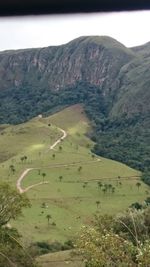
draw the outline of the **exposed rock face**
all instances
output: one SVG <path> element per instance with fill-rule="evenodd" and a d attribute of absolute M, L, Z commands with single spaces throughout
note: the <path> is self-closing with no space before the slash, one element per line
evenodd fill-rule
<path fill-rule="evenodd" d="M 118 81 L 117 77 L 121 67 L 134 57 L 134 53 L 110 37 L 81 37 L 65 45 L 54 47 L 43 48 L 1 52 L 0 55 L 0 88 L 3 89 L 10 87 L 20 87 L 28 85 L 33 85 L 35 86 L 43 83 L 52 90 L 57 90 L 76 83 L 76 81 L 86 81 L 94 85 L 104 88 L 104 94 L 110 90 L 116 89 L 118 86 Z"/>
<path fill-rule="evenodd" d="M 149 106 L 150 96 L 150 43 L 139 47 L 131 48 L 127 48 L 123 45 L 110 37 L 102 36 L 103 37 L 94 36 L 92 37 L 81 37 L 74 40 L 65 45 L 34 49 L 28 49 L 13 51 L 8 51 L 0 52 L 0 95 L 3 90 L 3 99 L 8 99 L 0 104 L 0 111 L 7 110 L 7 104 L 9 100 L 10 90 L 18 89 L 30 92 L 32 87 L 32 99 L 36 95 L 35 91 L 39 88 L 45 88 L 50 91 L 57 92 L 62 89 L 71 88 L 79 81 L 87 83 L 98 87 L 104 96 L 111 104 L 109 115 L 113 117 L 125 114 L 129 117 L 135 114 L 148 114 L 150 111 L 150 104 Z M 16 92 L 11 100 L 16 106 Z M 42 112 L 40 109 L 38 112 Z"/>

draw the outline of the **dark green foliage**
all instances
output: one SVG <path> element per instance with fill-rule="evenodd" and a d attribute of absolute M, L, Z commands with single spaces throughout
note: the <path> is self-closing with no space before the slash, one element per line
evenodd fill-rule
<path fill-rule="evenodd" d="M 13 266 L 22 267 L 37 267 L 37 266 L 34 260 L 31 255 L 31 250 L 30 252 L 28 248 L 22 246 L 20 238 L 20 236 L 17 231 L 16 229 L 0 228 L 0 267 L 9 267 Z"/>
<path fill-rule="evenodd" d="M 99 155 L 119 161 L 127 164 L 132 167 L 142 171 L 149 167 L 150 149 L 150 120 L 147 118 L 135 118 L 135 117 L 131 119 L 123 117 L 117 120 L 106 120 L 106 123 L 96 125 L 95 130 L 94 138 L 97 143 L 94 148 L 94 152 Z"/>
<path fill-rule="evenodd" d="M 0 183 L 0 227 L 2 227 L 9 223 L 11 219 L 17 219 L 19 215 L 20 217 L 22 214 L 22 209 L 25 207 L 30 207 L 31 204 L 25 194 L 18 194 L 20 193 L 16 190 L 10 187 L 10 185 L 6 183 L 2 183 L 1 185 Z"/>
<path fill-rule="evenodd" d="M 36 255 L 40 255 L 48 253 L 56 252 L 60 251 L 69 250 L 73 248 L 74 246 L 72 241 L 70 240 L 68 240 L 63 243 L 61 243 L 57 241 L 50 243 L 44 241 L 42 242 L 37 242 L 33 244 L 32 244 L 31 248 L 34 250 Z"/>
<path fill-rule="evenodd" d="M 139 210 L 143 208 L 142 204 L 138 203 L 140 202 L 134 202 L 136 203 L 132 203 L 130 207 L 131 208 L 133 208 Z"/>
<path fill-rule="evenodd" d="M 29 207 L 30 205 L 29 201 L 28 200 L 23 194 L 19 194 L 16 190 L 12 189 L 9 185 L 5 184 L 1 184 L 0 187 L 0 267 L 8 267 L 12 266 L 23 267 L 33 267 L 37 266 L 29 251 L 27 247 L 23 246 L 21 241 L 21 237 L 16 229 L 12 228 L 8 228 L 7 224 L 11 219 L 15 219 L 22 215 L 22 209 L 25 207 Z"/>
<path fill-rule="evenodd" d="M 148 116 L 143 117 L 139 115 L 129 118 L 124 115 L 114 119 L 109 117 L 109 112 L 111 108 L 113 99 L 109 98 L 109 99 L 104 98 L 102 91 L 100 88 L 91 85 L 85 82 L 78 82 L 75 86 L 69 87 L 58 92 L 45 88 L 40 87 L 40 88 L 29 87 L 8 89 L 0 91 L 0 98 L 4 104 L 0 105 L 1 123 L 19 123 L 27 120 L 41 113 L 47 115 L 72 104 L 81 103 L 84 105 L 85 110 L 93 125 L 93 133 L 91 137 L 96 143 L 93 152 L 99 155 L 119 161 L 127 164 L 130 166 L 142 171 L 149 167 L 150 161 L 150 121 Z"/>
<path fill-rule="evenodd" d="M 145 200 L 145 202 L 147 206 L 150 205 L 150 197 L 147 197 Z"/>
<path fill-rule="evenodd" d="M 78 103 L 84 103 L 88 114 L 93 119 L 101 113 L 105 113 L 106 108 L 105 107 L 105 102 L 100 89 L 87 83 L 83 82 L 79 82 L 74 86 L 65 88 L 60 91 L 53 91 L 46 87 L 38 87 L 30 86 L 26 87 L 5 89 L 6 91 L 0 90 L 0 98 L 2 102 L 0 105 L 0 123 L 10 123 L 17 124 L 26 121 L 31 118 L 41 113 L 48 114 L 55 112 L 58 110 L 62 109 L 67 106 Z"/>
<path fill-rule="evenodd" d="M 145 170 L 145 171 L 142 175 L 141 177 L 143 181 L 149 185 L 150 185 L 150 169 L 149 169 Z M 150 168 L 150 167 L 149 166 L 149 168 Z"/>

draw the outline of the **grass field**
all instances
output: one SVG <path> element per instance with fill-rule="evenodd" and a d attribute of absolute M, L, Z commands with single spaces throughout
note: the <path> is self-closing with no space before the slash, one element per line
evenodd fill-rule
<path fill-rule="evenodd" d="M 48 183 L 30 189 L 27 194 L 31 201 L 32 207 L 24 211 L 24 217 L 15 222 L 11 222 L 13 226 L 17 226 L 26 241 L 36 241 L 45 240 L 50 242 L 55 240 L 64 241 L 73 237 L 82 224 L 89 224 L 93 218 L 93 214 L 97 212 L 113 214 L 122 211 L 127 208 L 134 202 L 141 202 L 146 198 L 149 193 L 149 188 L 140 181 L 141 185 L 138 189 L 137 184 L 140 173 L 123 164 L 91 154 L 90 149 L 94 143 L 85 135 L 90 129 L 90 124 L 83 111 L 81 105 L 75 105 L 51 116 L 47 118 L 35 118 L 28 122 L 20 125 L 14 126 L 4 125 L 0 127 L 0 173 L 1 179 L 7 181 L 16 187 L 16 181 L 24 170 L 32 167 L 36 169 L 30 171 L 21 183 L 23 188 L 46 180 Z M 56 140 L 62 136 L 59 128 L 66 130 L 67 134 L 66 138 L 52 150 L 48 149 Z M 51 215 L 48 223 L 47 215 Z M 12 172 L 11 164 L 15 168 Z M 102 187 L 97 183 L 102 182 Z M 25 155 L 27 159 L 22 159 Z"/>
<path fill-rule="evenodd" d="M 83 267 L 85 266 L 81 259 L 80 259 L 78 255 L 77 257 L 73 251 L 61 251 L 63 252 L 50 253 L 46 255 L 40 256 L 38 260 L 39 264 L 43 266 L 41 267 L 66 267 L 64 266 L 71 267 Z"/>

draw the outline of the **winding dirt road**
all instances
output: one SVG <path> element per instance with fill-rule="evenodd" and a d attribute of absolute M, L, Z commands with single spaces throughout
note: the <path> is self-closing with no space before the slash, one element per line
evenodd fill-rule
<path fill-rule="evenodd" d="M 58 144 L 64 139 L 68 136 L 67 135 L 66 131 L 60 128 L 58 128 L 63 134 L 63 136 L 56 141 L 53 145 L 51 145 L 49 149 L 51 150 L 55 148 L 54 147 Z"/>
<path fill-rule="evenodd" d="M 21 186 L 21 183 L 22 181 L 29 172 L 36 169 L 40 169 L 38 168 L 27 168 L 27 169 L 23 171 L 23 172 L 17 181 L 16 186 L 19 192 L 22 193 L 26 192 L 30 189 L 36 186 L 43 184 L 48 183 L 47 181 L 42 182 L 35 184 L 34 184 L 30 186 L 25 189 L 24 190 Z M 64 134 L 57 140 L 56 140 L 54 144 L 49 147 L 50 150 L 55 149 L 53 148 L 57 146 L 57 144 L 58 144 L 64 139 L 68 136 L 67 135 L 66 131 L 60 128 L 57 128 Z"/>

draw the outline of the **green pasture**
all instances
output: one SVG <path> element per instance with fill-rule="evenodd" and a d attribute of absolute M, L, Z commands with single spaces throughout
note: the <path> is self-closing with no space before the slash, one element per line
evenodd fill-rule
<path fill-rule="evenodd" d="M 28 187 L 43 181 L 48 183 L 34 187 L 26 192 L 32 203 L 32 208 L 24 210 L 24 216 L 11 224 L 17 226 L 26 241 L 38 241 L 43 240 L 52 241 L 56 240 L 63 241 L 72 238 L 79 229 L 82 224 L 90 224 L 93 218 L 93 213 L 106 213 L 113 214 L 122 211 L 130 206 L 134 202 L 143 202 L 149 193 L 149 188 L 139 180 L 140 173 L 121 163 L 93 155 L 90 149 L 94 144 L 86 135 L 87 131 L 90 131 L 90 124 L 83 111 L 81 105 L 76 105 L 46 118 L 36 118 L 26 123 L 15 126 L 11 126 L 7 125 L 0 128 L 0 171 L 1 179 L 9 182 L 16 187 L 16 182 L 24 170 L 28 168 L 36 168 L 29 172 L 22 182 L 22 188 L 26 189 Z M 67 130 L 67 137 L 52 150 L 48 149 L 62 134 L 59 128 Z M 46 215 L 50 215 L 49 222 Z M 140 182 L 140 187 L 137 186 L 137 182 Z M 15 168 L 13 172 L 11 165 Z M 21 159 L 26 156 L 25 160 Z M 101 181 L 101 186 L 98 185 Z M 107 187 L 106 191 L 103 189 Z"/>
<path fill-rule="evenodd" d="M 51 253 L 41 256 L 38 259 L 39 264 L 43 266 L 42 267 L 76 267 L 84 267 L 85 265 L 80 257 L 75 254 L 74 251 L 60 251 L 62 252 Z"/>

